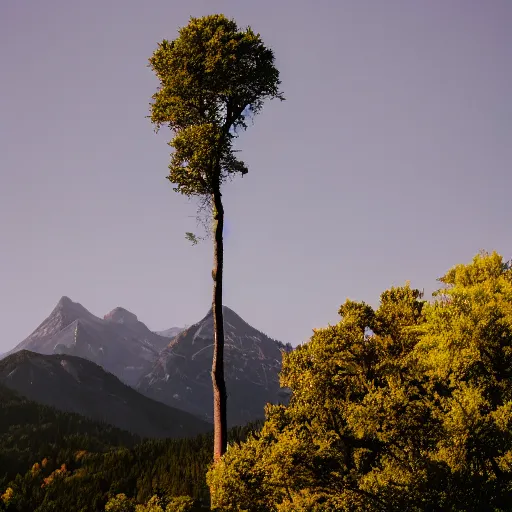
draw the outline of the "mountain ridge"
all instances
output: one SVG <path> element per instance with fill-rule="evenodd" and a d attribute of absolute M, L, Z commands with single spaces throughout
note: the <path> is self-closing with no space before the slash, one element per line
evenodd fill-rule
<path fill-rule="evenodd" d="M 79 303 L 72 301 L 68 296 L 63 296 L 46 319 L 26 338 L 7 353 L 3 357 L 24 349 L 48 355 L 59 353 L 79 356 L 97 363 L 129 385 L 134 386 L 145 372 L 149 370 L 161 351 L 167 346 L 169 339 L 150 331 L 147 326 L 138 320 L 136 315 L 121 307 L 116 308 L 101 318 L 94 315 Z"/>
<path fill-rule="evenodd" d="M 193 325 L 182 329 L 172 337 L 165 337 L 153 332 L 133 313 L 122 307 L 116 307 L 102 318 L 94 315 L 80 304 L 72 301 L 69 297 L 63 296 L 47 318 L 30 335 L 7 354 L 0 361 L 20 350 L 27 350 L 45 355 L 76 356 L 95 363 L 147 397 L 174 408 L 184 410 L 208 422 L 212 422 L 212 395 L 211 368 L 213 352 L 213 320 L 211 307 L 201 320 Z M 264 418 L 265 403 L 287 402 L 288 392 L 280 388 L 279 381 L 283 352 L 291 351 L 292 347 L 270 337 L 253 327 L 232 309 L 223 305 L 225 340 L 224 360 L 228 400 L 228 426 L 236 426 Z"/>
<path fill-rule="evenodd" d="M 187 412 L 170 407 L 144 396 L 131 387 L 123 383 L 113 374 L 105 371 L 102 367 L 88 360 L 67 354 L 44 355 L 26 350 L 21 350 L 0 361 L 0 384 L 35 402 L 67 412 L 75 413 L 134 433 L 142 437 L 183 437 L 208 432 L 212 426 Z"/>
<path fill-rule="evenodd" d="M 282 358 L 282 351 L 289 352 L 292 346 L 273 339 L 253 327 L 227 306 L 223 306 L 225 339 L 224 348 L 225 375 L 228 398 L 227 406 L 229 427 L 264 418 L 264 407 L 267 402 L 287 402 L 288 392 L 280 388 L 279 380 Z M 142 393 L 169 405 L 191 412 L 211 422 L 213 413 L 212 406 L 213 401 L 211 377 L 210 373 L 213 350 L 213 320 L 211 307 L 206 315 L 199 321 L 181 332 L 170 341 L 168 347 L 161 352 L 151 371 L 140 379 L 137 387 Z"/>

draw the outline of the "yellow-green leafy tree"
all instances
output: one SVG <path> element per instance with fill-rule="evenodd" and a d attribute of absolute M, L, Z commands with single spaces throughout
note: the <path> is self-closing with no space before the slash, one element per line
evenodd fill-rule
<path fill-rule="evenodd" d="M 427 377 L 428 390 L 441 431 L 435 448 L 430 455 L 431 459 L 447 468 L 449 472 L 448 486 L 453 490 L 453 501 L 463 504 L 458 510 L 512 510 L 512 266 L 495 252 L 478 254 L 469 265 L 456 265 L 441 280 L 445 287 L 437 292 L 438 300 L 426 309 L 426 320 L 423 325 L 421 339 L 415 350 L 418 362 Z"/>
<path fill-rule="evenodd" d="M 10 486 L 5 491 L 0 497 L 0 505 L 3 505 L 0 509 L 1 510 L 8 510 L 15 492 L 13 490 Z"/>
<path fill-rule="evenodd" d="M 449 271 L 441 280 L 445 285 L 431 304 L 423 301 L 420 292 L 407 285 L 384 292 L 376 310 L 363 303 L 348 301 L 340 308 L 341 321 L 336 325 L 316 330 L 310 341 L 284 357 L 281 382 L 293 391 L 289 406 L 268 406 L 267 419 L 261 432 L 242 444 L 231 447 L 207 476 L 214 509 L 237 511 L 437 511 L 510 511 L 512 491 L 512 271 L 498 254 L 479 254 L 470 265 L 460 265 Z"/>
<path fill-rule="evenodd" d="M 123 493 L 114 496 L 108 501 L 105 507 L 105 512 L 191 512 L 194 508 L 194 500 L 189 496 L 167 497 L 169 496 L 160 497 L 157 495 L 152 496 L 145 504 L 136 504 L 134 499 L 128 497 Z"/>
<path fill-rule="evenodd" d="M 105 512 L 134 512 L 135 508 L 135 504 L 133 499 L 127 497 L 125 493 L 120 493 L 110 498 L 105 507 Z"/>
<path fill-rule="evenodd" d="M 284 99 L 279 89 L 280 81 L 272 50 L 265 46 L 260 36 L 249 28 L 241 31 L 235 22 L 222 15 L 212 15 L 199 18 L 191 18 L 188 25 L 179 30 L 179 37 L 172 41 L 163 40 L 150 58 L 150 64 L 160 83 L 151 105 L 151 119 L 157 129 L 166 124 L 175 134 L 169 145 L 173 148 L 168 178 L 176 186 L 174 190 L 190 197 L 197 196 L 212 214 L 213 247 L 214 251 L 212 312 L 214 325 L 214 351 L 212 367 L 214 402 L 214 459 L 216 460 L 225 452 L 227 440 L 226 411 L 226 394 L 223 363 L 224 337 L 222 303 L 224 209 L 221 190 L 224 182 L 238 174 L 244 175 L 249 171 L 244 163 L 235 157 L 234 141 L 241 130 L 247 129 L 247 121 L 261 111 L 265 100 L 275 98 Z M 196 242 L 195 236 L 188 232 L 189 238 Z"/>

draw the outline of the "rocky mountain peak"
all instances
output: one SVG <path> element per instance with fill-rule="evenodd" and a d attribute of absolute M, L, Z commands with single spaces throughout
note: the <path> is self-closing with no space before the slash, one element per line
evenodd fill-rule
<path fill-rule="evenodd" d="M 11 352 L 26 348 L 32 348 L 32 344 L 42 345 L 48 340 L 74 322 L 79 319 L 90 319 L 96 317 L 80 304 L 72 301 L 69 297 L 63 295 L 50 314 L 27 338 L 11 351 Z"/>
<path fill-rule="evenodd" d="M 73 304 L 76 304 L 67 296 L 62 296 L 58 302 L 57 305 L 59 307 L 64 307 L 69 306 Z"/>
<path fill-rule="evenodd" d="M 60 318 L 64 324 L 68 324 L 79 318 L 90 317 L 95 316 L 79 303 L 72 301 L 68 296 L 62 296 L 51 313 L 49 318 L 56 317 Z"/>
<path fill-rule="evenodd" d="M 167 346 L 169 339 L 151 332 L 143 323 L 138 321 L 137 316 L 123 308 L 116 308 L 102 318 L 95 316 L 80 304 L 72 301 L 69 297 L 63 296 L 50 314 L 31 335 L 16 346 L 10 353 L 25 349 L 47 355 L 54 354 L 66 354 L 81 357 L 99 364 L 129 385 L 134 385 L 151 367 L 161 350 Z"/>
<path fill-rule="evenodd" d="M 282 351 L 288 349 L 284 344 L 267 336 L 250 325 L 231 309 L 224 305 L 224 349 L 225 375 L 228 397 L 228 425 L 241 425 L 264 416 L 264 405 L 269 402 L 274 403 L 287 400 L 287 396 L 283 394 L 279 384 L 279 372 L 281 368 Z M 178 407 L 209 420 L 212 420 L 212 403 L 211 368 L 213 352 L 213 316 L 211 308 L 202 320 L 185 329 L 172 339 L 166 349 L 162 351 L 151 371 L 140 380 L 137 388 L 148 396 L 173 406 Z"/>
<path fill-rule="evenodd" d="M 104 314 L 104 319 L 117 323 L 126 324 L 133 324 L 138 322 L 137 316 L 129 311 L 121 307 L 117 307 L 111 311 L 105 315 Z"/>

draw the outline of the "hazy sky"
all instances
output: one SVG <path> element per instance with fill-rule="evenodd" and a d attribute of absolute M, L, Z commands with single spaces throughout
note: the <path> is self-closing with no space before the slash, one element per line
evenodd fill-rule
<path fill-rule="evenodd" d="M 233 1 L 162 0 L 0 0 L 0 353 L 13 347 L 39 325 L 63 294 L 100 316 L 117 306 L 126 307 L 154 330 L 195 323 L 208 311 L 211 301 L 211 241 L 192 248 L 183 233 L 196 230 L 195 203 L 175 193 L 167 179 L 169 131 L 155 135 L 146 114 L 157 83 L 146 62 L 162 38 L 173 39 L 190 17 L 222 12 L 244 26 L 251 25 L 274 50 L 287 102 L 269 102 L 238 143 L 250 174 L 224 187 L 228 231 L 225 250 L 225 303 L 267 335 L 294 344 L 309 338 L 312 328 L 336 322 L 338 306 L 348 297 L 376 304 L 381 291 L 410 279 L 412 285 L 430 291 L 437 286 L 436 279 L 456 263 L 469 261 L 480 249 L 494 250 L 512 258 L 512 100 L 512 2 L 508 0 L 402 0 L 283 0 Z"/>

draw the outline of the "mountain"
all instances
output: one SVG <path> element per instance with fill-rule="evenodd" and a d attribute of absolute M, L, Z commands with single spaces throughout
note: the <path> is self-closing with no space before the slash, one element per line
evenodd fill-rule
<path fill-rule="evenodd" d="M 251 326 L 233 311 L 224 305 L 225 350 L 224 348 L 225 376 L 228 396 L 227 413 L 229 426 L 242 425 L 264 417 L 264 407 L 266 403 L 286 402 L 289 394 L 279 386 L 279 372 L 281 368 L 282 352 L 291 350 L 291 346 L 272 339 Z M 141 379 L 137 387 L 141 392 L 164 403 L 190 412 L 211 421 L 213 414 L 213 402 L 211 372 L 213 349 L 213 319 L 211 309 L 201 321 L 179 333 L 162 352 L 151 371 Z"/>
<path fill-rule="evenodd" d="M 166 336 L 150 331 L 146 325 L 140 321 L 138 319 L 136 315 L 121 307 L 118 307 L 113 310 L 104 316 L 104 320 L 115 324 L 122 325 L 125 329 L 130 331 L 133 336 L 140 340 L 146 345 L 149 343 L 159 352 L 167 347 L 169 341 Z"/>
<path fill-rule="evenodd" d="M 213 428 L 210 424 L 184 411 L 172 408 L 142 395 L 132 388 L 122 383 L 119 379 L 96 364 L 81 358 L 64 354 L 48 355 L 22 350 L 11 355 L 0 361 L 0 383 L 33 401 L 64 411 L 76 413 L 98 421 L 104 422 L 134 433 L 142 437 L 185 437 L 207 432 Z"/>
<path fill-rule="evenodd" d="M 176 327 L 172 327 L 163 331 L 157 331 L 156 334 L 168 338 L 173 338 L 179 334 L 180 332 L 184 330 L 184 328 Z"/>
<path fill-rule="evenodd" d="M 97 363 L 129 385 L 135 385 L 142 375 L 146 374 L 151 368 L 161 350 L 168 345 L 169 339 L 152 332 L 132 313 L 122 308 L 116 308 L 102 319 L 92 314 L 80 304 L 64 296 L 60 300 L 52 312 L 31 335 L 15 347 L 10 353 L 25 349 L 43 354 L 67 354 L 82 357 Z"/>

